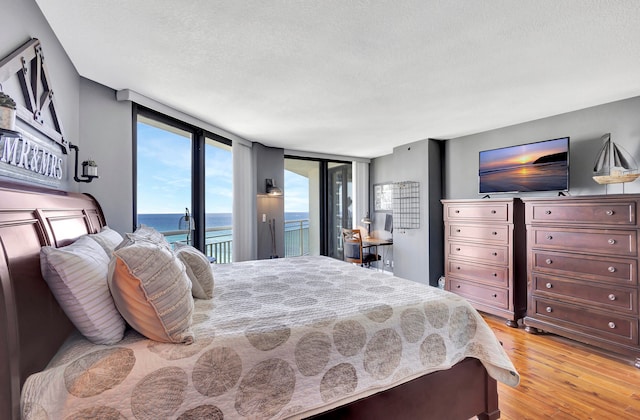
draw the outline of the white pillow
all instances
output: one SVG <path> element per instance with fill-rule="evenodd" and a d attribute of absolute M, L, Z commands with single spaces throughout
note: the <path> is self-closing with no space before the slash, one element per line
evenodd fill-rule
<path fill-rule="evenodd" d="M 116 306 L 125 320 L 141 334 L 153 340 L 174 343 L 193 343 L 194 337 L 191 327 L 194 304 L 191 292 L 191 283 L 185 272 L 185 267 L 177 258 L 171 249 L 145 239 L 135 239 L 135 235 L 128 235 L 128 240 L 123 241 L 114 251 L 109 267 L 108 283 Z"/>
<path fill-rule="evenodd" d="M 174 245 L 175 249 L 175 253 L 186 267 L 186 273 L 190 279 L 192 284 L 192 295 L 197 298 L 202 299 L 210 299 L 213 297 L 214 279 L 210 261 L 204 254 L 194 247 L 183 243 L 176 242 Z"/>
<path fill-rule="evenodd" d="M 99 233 L 87 235 L 92 239 L 95 240 L 105 251 L 109 258 L 114 249 L 122 242 L 123 238 L 119 233 L 112 229 L 107 226 L 104 226 Z"/>
<path fill-rule="evenodd" d="M 80 332 L 92 342 L 98 344 L 113 344 L 118 342 L 122 339 L 125 328 L 125 323 L 115 306 L 107 284 L 109 258 L 102 247 L 98 243 L 87 236 L 83 236 L 69 246 L 58 248 L 47 246 L 42 247 L 40 255 L 42 274 L 61 307 L 72 322 Z"/>
<path fill-rule="evenodd" d="M 131 241 L 139 241 L 143 240 L 152 242 L 167 248 L 170 248 L 170 245 L 163 234 L 158 231 L 154 228 L 146 225 L 141 225 L 132 233 L 126 233 L 127 238 Z"/>

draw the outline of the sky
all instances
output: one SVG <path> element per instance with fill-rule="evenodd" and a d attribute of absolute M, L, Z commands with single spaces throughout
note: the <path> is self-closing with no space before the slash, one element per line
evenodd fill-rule
<path fill-rule="evenodd" d="M 139 214 L 162 213 L 184 213 L 185 208 L 191 208 L 191 156 L 190 152 L 191 144 L 190 138 L 139 122 L 137 137 L 137 208 Z M 205 208 L 207 213 L 232 213 L 232 184 L 233 172 L 231 151 L 207 144 L 205 151 Z M 285 170 L 285 212 L 308 212 L 308 179 Z"/>

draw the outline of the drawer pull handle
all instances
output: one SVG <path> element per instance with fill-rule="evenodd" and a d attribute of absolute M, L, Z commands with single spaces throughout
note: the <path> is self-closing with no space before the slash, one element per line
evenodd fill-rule
<path fill-rule="evenodd" d="M 462 268 L 459 266 L 457 266 L 456 269 L 459 270 Z"/>
<path fill-rule="evenodd" d="M 461 285 L 459 285 L 455 286 L 459 289 L 461 288 Z"/>
<path fill-rule="evenodd" d="M 609 322 L 608 324 L 609 328 L 614 329 L 616 328 L 616 324 L 613 322 Z"/>
<path fill-rule="evenodd" d="M 496 277 L 499 275 L 497 273 L 493 273 L 493 276 Z"/>
<path fill-rule="evenodd" d="M 459 233 L 462 231 L 460 229 L 456 229 L 456 232 Z"/>
<path fill-rule="evenodd" d="M 546 312 L 548 313 L 550 313 L 554 310 L 550 307 L 546 307 Z"/>
<path fill-rule="evenodd" d="M 491 214 L 496 214 L 496 210 L 491 210 Z"/>
<path fill-rule="evenodd" d="M 455 210 L 455 213 L 458 214 L 460 213 L 460 210 Z"/>
<path fill-rule="evenodd" d="M 494 236 L 498 234 L 498 233 L 494 231 L 493 230 L 492 235 L 494 235 Z"/>
<path fill-rule="evenodd" d="M 493 293 L 495 294 L 492 294 L 493 299 L 494 298 L 497 298 L 497 294 Z"/>
<path fill-rule="evenodd" d="M 461 248 L 455 248 L 456 251 L 461 251 Z"/>
<path fill-rule="evenodd" d="M 617 271 L 615 267 L 611 266 L 609 268 L 608 266 L 608 271 L 612 273 L 616 272 Z"/>
<path fill-rule="evenodd" d="M 616 296 L 614 294 L 610 294 L 608 297 L 608 298 L 610 301 L 614 301 L 616 300 Z"/>
<path fill-rule="evenodd" d="M 614 215 L 614 211 L 612 210 L 607 210 L 606 213 L 606 215 L 610 216 Z"/>
<path fill-rule="evenodd" d="M 608 244 L 612 245 L 616 244 L 616 240 L 614 239 L 609 239 L 608 242 Z"/>
<path fill-rule="evenodd" d="M 546 264 L 550 265 L 551 263 L 552 265 L 552 261 L 551 259 L 547 259 L 545 260 Z"/>
<path fill-rule="evenodd" d="M 492 254 L 493 256 L 497 256 L 499 254 L 497 252 L 493 252 Z"/>
<path fill-rule="evenodd" d="M 551 214 L 551 210 L 546 210 L 545 213 L 546 215 L 550 215 Z"/>
<path fill-rule="evenodd" d="M 550 235 L 548 235 L 547 234 L 546 239 L 550 241 L 551 240 L 554 238 Z"/>
<path fill-rule="evenodd" d="M 545 285 L 547 289 L 551 289 L 553 287 L 551 283 L 546 283 L 546 285 Z"/>

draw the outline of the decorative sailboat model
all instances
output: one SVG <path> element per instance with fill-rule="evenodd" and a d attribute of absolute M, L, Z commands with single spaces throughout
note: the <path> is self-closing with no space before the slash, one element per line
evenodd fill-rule
<path fill-rule="evenodd" d="M 625 149 L 611 141 L 610 132 L 602 136 L 603 145 L 596 158 L 594 165 L 594 172 L 593 179 L 600 184 L 610 184 L 631 182 L 637 179 L 640 175 L 637 164 L 631 155 Z"/>

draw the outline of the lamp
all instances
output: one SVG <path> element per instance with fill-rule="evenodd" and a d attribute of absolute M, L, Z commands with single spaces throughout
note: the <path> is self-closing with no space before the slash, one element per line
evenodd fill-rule
<path fill-rule="evenodd" d="M 275 196 L 279 196 L 283 195 L 283 192 L 279 187 L 275 186 L 273 179 L 266 179 L 266 193 L 269 195 Z"/>
<path fill-rule="evenodd" d="M 75 158 L 75 165 L 74 180 L 77 182 L 83 182 L 90 183 L 94 178 L 98 178 L 98 167 L 94 160 L 82 161 L 82 178 L 78 177 L 78 160 L 79 148 L 75 145 L 69 142 L 69 148 L 75 150 L 76 153 Z"/>
<path fill-rule="evenodd" d="M 370 227 L 372 223 L 372 221 L 369 216 L 369 215 L 368 211 L 366 215 L 363 219 L 362 217 L 361 221 L 362 223 L 367 225 L 367 234 L 366 239 L 369 239 L 370 237 Z"/>

